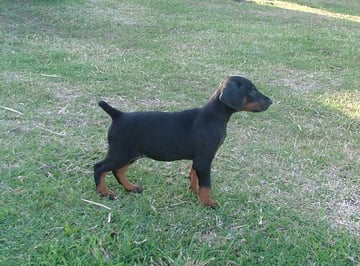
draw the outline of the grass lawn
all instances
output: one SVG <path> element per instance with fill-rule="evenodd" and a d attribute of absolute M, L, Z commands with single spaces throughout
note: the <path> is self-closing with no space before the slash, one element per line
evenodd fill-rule
<path fill-rule="evenodd" d="M 114 0 L 38 1 L 0 0 L 0 265 L 360 265 L 360 65 L 360 24 L 355 21 L 259 4 L 249 1 L 211 0 L 181 0 L 166 1 Z M 267 112 L 255 114 L 239 113 L 234 115 L 228 125 L 228 135 L 214 161 L 212 169 L 213 197 L 221 206 L 215 210 L 201 207 L 196 196 L 187 190 L 190 162 L 184 161 L 165 163 L 144 159 L 133 164 L 128 173 L 129 179 L 145 188 L 141 195 L 126 193 L 109 174 L 107 184 L 119 196 L 115 201 L 97 196 L 93 179 L 93 164 L 105 157 L 107 147 L 106 134 L 111 119 L 96 104 L 102 98 L 124 111 L 149 110 L 180 110 L 204 105 L 223 78 L 231 74 L 242 75 L 252 80 L 263 93 L 271 97 L 274 103 Z M 335 1 L 303 1 L 294 2 L 346 15 L 360 15 L 359 0 Z M 107 205 L 112 210 L 86 203 L 83 199 Z"/>

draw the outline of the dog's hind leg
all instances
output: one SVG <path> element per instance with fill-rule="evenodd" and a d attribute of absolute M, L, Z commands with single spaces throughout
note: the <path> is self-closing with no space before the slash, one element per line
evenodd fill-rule
<path fill-rule="evenodd" d="M 126 164 L 126 165 L 116 170 L 113 170 L 112 172 L 120 184 L 128 191 L 130 191 L 136 193 L 141 193 L 143 190 L 143 188 L 132 183 L 128 180 L 126 176 L 126 172 L 128 168 L 129 164 Z"/>
<path fill-rule="evenodd" d="M 106 169 L 105 164 L 105 160 L 100 162 L 99 162 L 94 165 L 94 178 L 96 187 L 96 191 L 103 197 L 105 196 L 109 196 L 110 200 L 114 198 L 114 196 L 113 192 L 106 187 L 105 179 L 107 174 L 109 170 Z"/>
<path fill-rule="evenodd" d="M 108 172 L 112 171 L 118 182 L 123 185 L 126 190 L 136 192 L 138 193 L 142 191 L 142 188 L 131 183 L 126 179 L 125 173 L 130 163 L 137 159 L 129 159 L 128 157 L 122 158 L 117 157 L 116 159 L 108 156 L 104 160 L 99 162 L 94 165 L 94 176 L 96 187 L 97 192 L 102 196 L 109 196 L 109 199 L 115 199 L 114 193 L 106 187 L 105 179 Z"/>

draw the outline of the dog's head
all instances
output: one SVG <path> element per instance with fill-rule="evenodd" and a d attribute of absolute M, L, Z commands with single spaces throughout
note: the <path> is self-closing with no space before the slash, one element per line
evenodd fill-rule
<path fill-rule="evenodd" d="M 239 76 L 230 76 L 222 81 L 218 89 L 219 93 L 219 100 L 224 104 L 230 108 L 236 111 L 240 111 L 261 112 L 266 110 L 272 103 L 271 99 L 259 92 L 250 80 Z"/>

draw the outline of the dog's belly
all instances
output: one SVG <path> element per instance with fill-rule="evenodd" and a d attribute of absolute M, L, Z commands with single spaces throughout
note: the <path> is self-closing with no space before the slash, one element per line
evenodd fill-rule
<path fill-rule="evenodd" d="M 161 161 L 172 161 L 186 159 L 192 159 L 193 155 L 193 148 L 191 143 L 189 139 L 181 136 L 167 136 L 163 135 L 156 138 L 149 139 L 144 141 L 140 141 L 141 145 L 140 149 L 142 154 L 146 157 L 156 160 Z"/>
<path fill-rule="evenodd" d="M 151 155 L 144 154 L 144 157 L 152 159 L 158 161 L 169 161 L 186 160 L 191 160 L 192 158 L 191 156 L 187 156 L 185 153 L 184 155 L 172 153 L 173 154 L 149 154 Z"/>

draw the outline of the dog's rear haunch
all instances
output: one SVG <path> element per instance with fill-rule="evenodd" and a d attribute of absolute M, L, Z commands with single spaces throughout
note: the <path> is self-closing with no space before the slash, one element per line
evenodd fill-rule
<path fill-rule="evenodd" d="M 211 183 L 210 178 L 211 164 L 216 152 L 225 139 L 227 123 L 233 113 L 240 111 L 260 112 L 265 110 L 273 103 L 270 99 L 258 91 L 250 80 L 238 76 L 228 76 L 219 86 L 212 97 L 203 107 L 176 112 L 122 112 L 112 107 L 103 101 L 99 102 L 100 107 L 112 117 L 112 123 L 108 132 L 108 138 L 109 148 L 106 158 L 94 165 L 94 175 L 97 192 L 102 196 L 107 196 L 111 199 L 115 198 L 113 192 L 107 189 L 105 182 L 106 174 L 111 171 L 119 182 L 126 190 L 138 193 L 142 192 L 143 188 L 132 183 L 126 178 L 126 172 L 130 164 L 139 158 L 146 157 L 161 161 L 192 160 L 192 164 L 189 175 L 190 183 L 189 189 L 198 195 L 202 205 L 214 208 L 218 205 L 210 196 Z"/>

